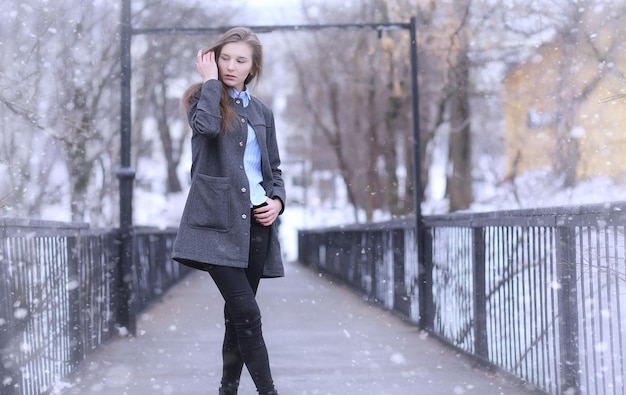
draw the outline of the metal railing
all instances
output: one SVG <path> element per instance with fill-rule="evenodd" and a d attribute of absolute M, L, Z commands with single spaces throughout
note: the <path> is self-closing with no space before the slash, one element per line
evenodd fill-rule
<path fill-rule="evenodd" d="M 119 236 L 116 230 L 89 229 L 88 225 L 12 219 L 0 219 L 0 347 L 1 357 L 0 372 L 2 379 L 0 391 L 3 395 L 26 394 L 31 395 L 47 393 L 60 380 L 72 373 L 87 356 L 114 336 L 127 331 L 121 318 L 135 320 L 134 316 L 128 317 L 128 298 L 122 279 L 125 273 L 132 273 L 133 314 L 140 312 L 188 272 L 185 268 L 172 262 L 169 256 L 175 232 L 152 229 L 137 229 L 134 239 L 134 270 L 123 271 L 119 266 Z"/>
<path fill-rule="evenodd" d="M 626 241 L 626 202 L 609 204 L 486 213 L 473 213 L 423 217 L 421 233 L 417 234 L 414 218 L 383 223 L 299 231 L 299 261 L 334 275 L 387 308 L 397 312 L 449 344 L 481 361 L 528 383 L 547 394 L 626 394 Z M 417 236 L 421 237 L 423 256 L 417 257 Z"/>

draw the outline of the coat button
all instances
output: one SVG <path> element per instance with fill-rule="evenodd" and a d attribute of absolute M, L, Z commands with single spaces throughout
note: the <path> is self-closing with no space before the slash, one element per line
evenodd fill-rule
<path fill-rule="evenodd" d="M 241 218 L 242 216 L 242 219 L 247 219 L 247 215 L 246 214 L 242 214 Z"/>
<path fill-rule="evenodd" d="M 240 140 L 239 144 L 242 148 L 244 145 L 245 144 L 241 141 Z"/>
<path fill-rule="evenodd" d="M 244 168 L 244 166 L 240 165 L 239 166 L 239 167 L 242 171 Z"/>
<path fill-rule="evenodd" d="M 240 100 L 236 100 L 236 104 L 240 104 L 242 102 Z"/>
<path fill-rule="evenodd" d="M 243 117 L 241 120 L 242 123 L 245 123 L 246 121 Z"/>
<path fill-rule="evenodd" d="M 244 193 L 246 192 L 246 188 L 244 186 L 242 189 L 241 187 L 241 192 Z"/>

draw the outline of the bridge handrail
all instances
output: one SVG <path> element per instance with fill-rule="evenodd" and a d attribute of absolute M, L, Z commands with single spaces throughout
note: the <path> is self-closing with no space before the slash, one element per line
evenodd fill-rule
<path fill-rule="evenodd" d="M 418 233 L 414 217 L 373 224 L 356 224 L 298 231 L 298 260 L 328 273 L 350 285 L 370 299 L 420 325 L 425 330 L 479 361 L 526 382 L 547 394 L 576 393 L 600 394 L 625 392 L 626 344 L 621 334 L 626 330 L 626 201 L 600 204 L 491 212 L 423 216 Z M 422 249 L 417 248 L 418 239 L 423 243 Z"/>
<path fill-rule="evenodd" d="M 75 370 L 85 358 L 115 336 L 128 333 L 124 320 L 134 320 L 138 314 L 184 276 L 189 271 L 172 261 L 169 254 L 175 233 L 172 229 L 138 228 L 134 230 L 134 268 L 126 271 L 119 267 L 120 244 L 118 229 L 91 229 L 88 224 L 6 218 L 0 218 L 0 350 L 2 358 L 0 365 L 0 393 L 8 395 L 37 395 L 46 393 Z M 128 311 L 128 294 L 125 290 L 126 283 L 122 280 L 125 273 L 132 273 L 132 317 Z"/>

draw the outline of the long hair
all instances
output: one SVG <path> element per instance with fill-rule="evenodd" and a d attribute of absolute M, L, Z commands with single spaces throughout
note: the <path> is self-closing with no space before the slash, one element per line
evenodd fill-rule
<path fill-rule="evenodd" d="M 244 27 L 235 27 L 226 32 L 209 48 L 204 53 L 214 51 L 216 63 L 218 60 L 222 49 L 224 45 L 229 43 L 244 42 L 250 45 L 252 49 L 252 67 L 250 73 L 244 82 L 246 85 L 253 81 L 256 85 L 260 79 L 262 72 L 263 56 L 261 43 L 257 36 L 249 29 Z M 220 113 L 222 117 L 222 129 L 226 130 L 231 121 L 236 115 L 234 110 L 229 106 L 230 94 L 230 88 L 223 83 L 220 99 Z M 189 111 L 191 98 L 198 93 L 202 86 L 202 83 L 194 83 L 185 91 L 182 97 L 182 105 L 186 115 Z M 221 74 L 219 78 L 221 81 Z"/>

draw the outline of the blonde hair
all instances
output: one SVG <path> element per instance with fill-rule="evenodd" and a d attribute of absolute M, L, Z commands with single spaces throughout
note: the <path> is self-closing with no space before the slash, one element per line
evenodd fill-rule
<path fill-rule="evenodd" d="M 252 67 L 250 73 L 244 82 L 246 85 L 253 81 L 256 85 L 260 79 L 262 72 L 263 56 L 261 43 L 257 36 L 249 29 L 244 27 L 235 27 L 226 32 L 209 48 L 204 53 L 213 51 L 217 60 L 224 45 L 237 42 L 246 42 L 252 49 Z M 222 117 L 222 129 L 226 130 L 231 121 L 236 115 L 233 109 L 229 106 L 230 94 L 230 87 L 223 85 L 220 97 L 220 113 Z M 194 83 L 185 91 L 182 97 L 182 105 L 186 115 L 189 111 L 191 98 L 198 93 L 202 86 L 202 83 Z"/>

